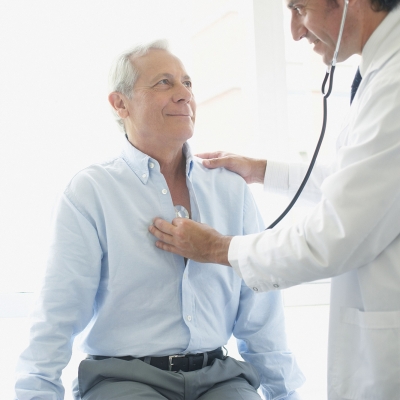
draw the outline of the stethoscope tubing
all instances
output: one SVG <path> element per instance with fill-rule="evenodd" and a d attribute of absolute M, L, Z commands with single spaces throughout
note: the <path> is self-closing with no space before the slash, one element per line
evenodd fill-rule
<path fill-rule="evenodd" d="M 323 141 L 326 129 L 327 121 L 327 100 L 331 93 L 333 85 L 333 81 L 335 66 L 331 66 L 330 72 L 326 72 L 321 91 L 324 94 L 323 99 L 323 121 L 320 135 L 312 158 L 309 166 L 301 184 L 298 189 L 293 198 L 287 207 L 277 219 L 271 224 L 266 228 L 266 230 L 274 228 L 287 214 L 295 204 L 303 190 L 310 176 L 314 166 L 321 146 Z M 325 94 L 325 87 L 329 77 L 329 83 L 328 90 Z"/>
<path fill-rule="evenodd" d="M 301 184 L 298 189 L 293 198 L 287 207 L 275 221 L 266 228 L 266 230 L 274 228 L 288 213 L 292 208 L 298 199 L 304 188 L 310 176 L 314 166 L 325 134 L 327 122 L 327 100 L 332 91 L 334 74 L 337 58 L 339 51 L 346 18 L 349 0 L 345 0 L 338 37 L 338 39 L 332 61 L 328 67 L 322 85 L 321 91 L 323 95 L 323 121 L 320 135 L 312 158 L 309 166 Z M 328 90 L 325 94 L 325 86 L 329 78 L 329 83 Z"/>

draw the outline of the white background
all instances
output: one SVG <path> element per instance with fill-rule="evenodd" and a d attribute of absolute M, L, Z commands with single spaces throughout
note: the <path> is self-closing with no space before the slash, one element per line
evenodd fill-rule
<path fill-rule="evenodd" d="M 0 5 L 0 166 L 1 191 L 0 204 L 0 239 L 1 247 L 0 292 L 31 291 L 36 288 L 46 261 L 47 233 L 53 204 L 65 185 L 76 172 L 92 163 L 113 155 L 119 151 L 121 133 L 114 122 L 109 110 L 107 85 L 108 71 L 112 61 L 118 54 L 137 43 L 166 36 L 177 49 L 181 40 L 176 38 L 185 2 L 176 0 L 157 0 L 133 1 L 127 0 L 97 1 L 1 0 Z"/>

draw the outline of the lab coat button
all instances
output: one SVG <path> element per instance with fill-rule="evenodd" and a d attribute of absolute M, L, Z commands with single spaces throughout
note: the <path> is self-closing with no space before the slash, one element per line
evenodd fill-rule
<path fill-rule="evenodd" d="M 257 287 L 253 287 L 253 291 L 258 291 L 258 288 Z"/>
<path fill-rule="evenodd" d="M 143 174 L 142 177 L 142 178 L 146 178 L 147 176 L 147 174 Z"/>
<path fill-rule="evenodd" d="M 162 192 L 162 194 L 166 194 L 169 192 L 165 189 L 163 189 Z"/>
<path fill-rule="evenodd" d="M 190 322 L 192 319 L 193 318 L 189 315 L 188 317 L 187 315 L 187 320 Z"/>
<path fill-rule="evenodd" d="M 274 289 L 275 288 L 279 288 L 279 285 L 277 284 L 273 284 Z"/>
<path fill-rule="evenodd" d="M 150 162 L 149 165 L 150 168 L 154 168 L 154 163 Z"/>

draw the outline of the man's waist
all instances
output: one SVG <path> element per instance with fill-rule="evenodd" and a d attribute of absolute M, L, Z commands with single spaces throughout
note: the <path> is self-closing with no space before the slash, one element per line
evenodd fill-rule
<path fill-rule="evenodd" d="M 192 354 L 193 353 L 183 354 L 176 354 L 167 356 L 155 357 L 148 356 L 146 357 L 120 356 L 114 356 L 88 355 L 87 359 L 98 360 L 103 360 L 113 358 L 128 361 L 139 360 L 160 369 L 170 371 L 176 372 L 180 370 L 186 372 L 198 370 L 212 364 L 215 359 L 224 359 L 225 357 L 222 348 L 218 348 L 208 352 Z"/>

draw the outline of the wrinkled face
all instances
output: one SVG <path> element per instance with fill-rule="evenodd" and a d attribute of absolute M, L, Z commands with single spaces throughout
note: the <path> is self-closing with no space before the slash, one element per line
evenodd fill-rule
<path fill-rule="evenodd" d="M 288 8 L 291 12 L 291 31 L 294 40 L 307 39 L 313 46 L 314 51 L 322 56 L 324 63 L 328 65 L 332 61 L 339 33 L 343 9 L 343 1 L 336 5 L 334 1 L 322 0 L 285 0 Z M 339 52 L 338 61 L 342 61 L 349 57 L 348 51 L 346 48 L 346 28 L 342 38 Z"/>
<path fill-rule="evenodd" d="M 134 59 L 133 62 L 139 72 L 138 77 L 133 89 L 133 96 L 131 100 L 127 100 L 127 107 L 130 115 L 124 120 L 127 133 L 130 140 L 134 145 L 141 149 L 151 146 L 158 146 L 162 145 L 171 146 L 180 146 L 193 135 L 195 118 L 196 105 L 192 90 L 192 82 L 179 58 L 164 50 L 151 49 L 148 54 Z"/>

